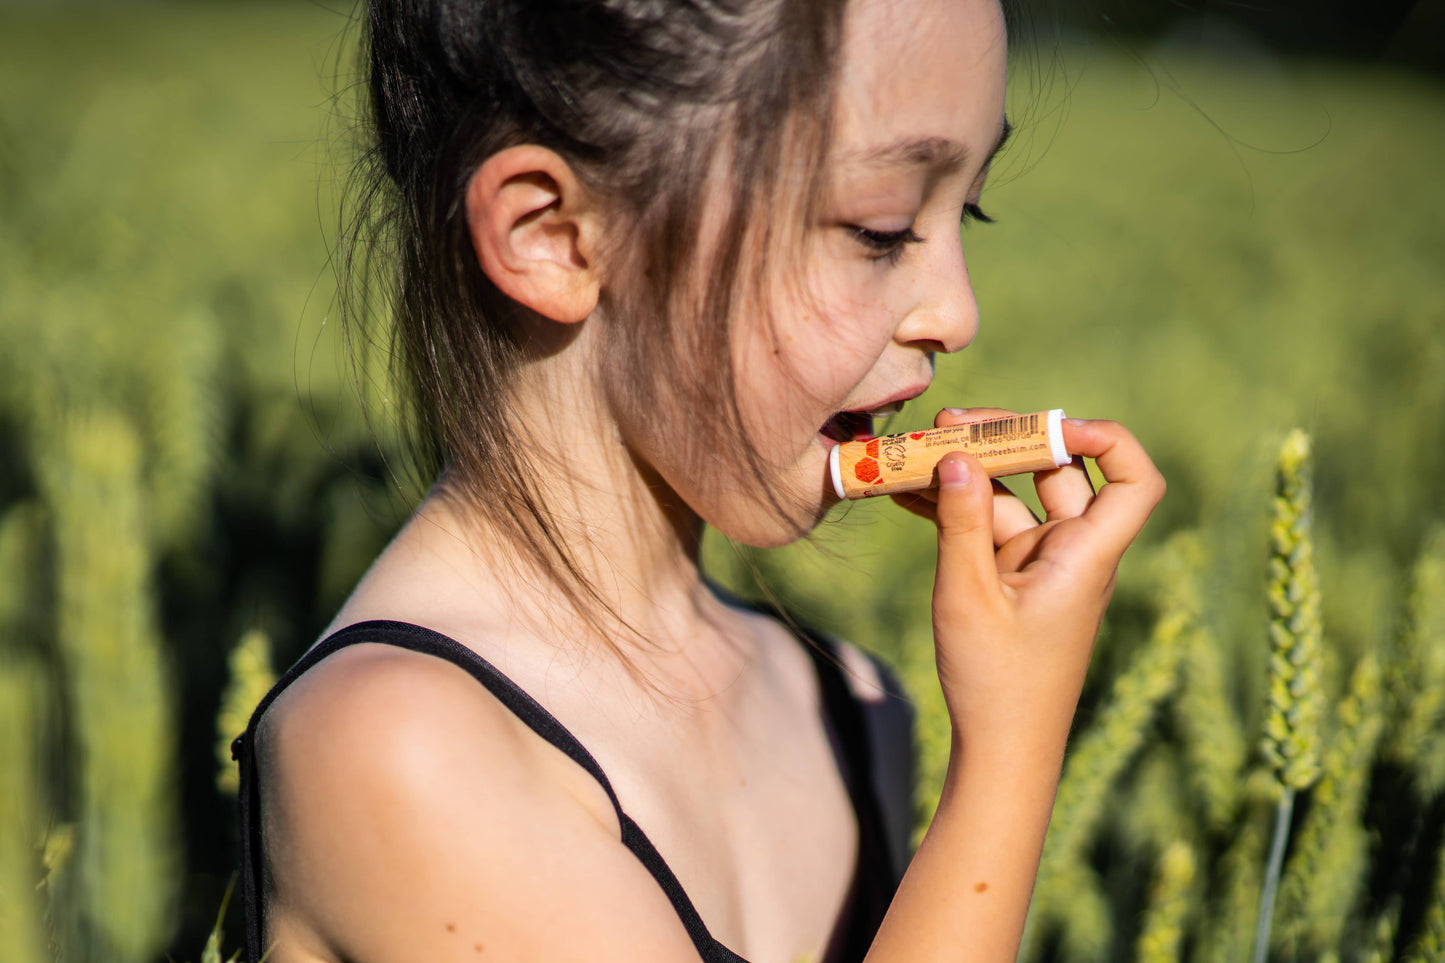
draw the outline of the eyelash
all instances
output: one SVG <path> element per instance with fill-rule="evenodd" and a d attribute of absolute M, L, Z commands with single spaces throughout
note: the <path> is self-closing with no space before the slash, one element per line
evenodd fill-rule
<path fill-rule="evenodd" d="M 976 202 L 971 202 L 964 205 L 961 220 L 962 223 L 966 224 L 971 221 L 980 223 L 989 224 L 996 223 L 995 219 L 986 214 Z"/>
<path fill-rule="evenodd" d="M 922 242 L 924 238 L 920 236 L 910 227 L 900 231 L 886 232 L 870 230 L 862 227 L 853 227 L 853 234 L 862 244 L 877 253 L 873 260 L 885 260 L 890 264 L 896 264 L 901 257 L 906 246 Z M 977 203 L 970 202 L 963 206 L 961 222 L 965 224 L 971 221 L 988 224 L 995 223 L 994 219 L 985 213 Z"/>
<path fill-rule="evenodd" d="M 872 260 L 885 260 L 891 265 L 897 263 L 907 245 L 919 243 L 925 240 L 910 227 L 900 231 L 887 232 L 875 231 L 856 226 L 853 231 L 855 237 L 865 246 L 876 253 Z"/>

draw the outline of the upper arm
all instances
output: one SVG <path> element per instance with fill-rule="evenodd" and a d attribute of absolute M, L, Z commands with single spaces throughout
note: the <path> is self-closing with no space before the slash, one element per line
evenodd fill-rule
<path fill-rule="evenodd" d="M 360 961 L 515 959 L 696 960 L 694 948 L 661 889 L 618 837 L 618 826 L 603 791 L 561 753 L 528 731 L 467 674 L 437 658 L 363 645 L 341 652 L 313 668 L 270 708 L 258 742 L 266 850 L 274 888 L 269 939 L 282 939 L 271 959 L 277 963 L 302 957 L 301 947 L 285 945 L 292 934 L 306 934 L 331 957 Z"/>

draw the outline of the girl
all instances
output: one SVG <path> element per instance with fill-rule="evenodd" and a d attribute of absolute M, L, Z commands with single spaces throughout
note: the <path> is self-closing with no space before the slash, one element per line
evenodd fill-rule
<path fill-rule="evenodd" d="M 890 752 L 876 718 L 889 682 L 869 660 L 718 596 L 697 570 L 702 523 L 750 545 L 779 545 L 804 535 L 832 506 L 828 450 L 927 387 L 935 354 L 967 346 L 978 325 L 957 222 L 977 216 L 990 160 L 1004 139 L 1005 26 L 994 0 L 372 0 L 366 50 L 380 180 L 364 196 L 387 214 L 373 238 L 392 283 L 398 353 L 418 403 L 421 437 L 443 466 L 437 484 L 336 617 L 335 633 L 306 655 L 261 705 L 239 747 L 243 776 L 243 873 L 250 956 L 292 961 L 513 960 L 1009 960 L 1015 956 L 1075 704 L 1118 561 L 1164 491 L 1162 480 L 1137 442 L 1115 423 L 1069 421 L 1069 450 L 1094 459 L 1107 482 L 1096 494 L 1081 463 L 1035 476 L 1043 522 L 959 453 L 940 463 L 936 490 L 904 506 L 937 521 L 939 549 L 933 611 L 938 669 L 952 723 L 952 754 L 941 801 L 926 836 L 898 881 L 886 827 Z M 980 416 L 948 409 L 938 425 Z"/>

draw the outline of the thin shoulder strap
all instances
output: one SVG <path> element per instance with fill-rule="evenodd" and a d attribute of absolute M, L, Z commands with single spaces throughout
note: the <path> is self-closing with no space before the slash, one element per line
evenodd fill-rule
<path fill-rule="evenodd" d="M 599 764 L 573 734 L 524 690 L 471 649 L 440 633 L 407 622 L 367 621 L 343 628 L 312 648 L 288 670 L 256 708 L 245 733 L 232 744 L 232 756 L 240 763 L 241 787 L 239 796 L 242 893 L 246 910 L 246 948 L 248 961 L 258 963 L 263 952 L 262 939 L 263 860 L 260 853 L 259 794 L 254 745 L 256 727 L 268 707 L 294 680 L 323 659 L 346 646 L 361 643 L 382 643 L 442 658 L 466 670 L 532 730 L 588 772 L 604 789 L 616 812 L 621 828 L 621 841 L 639 858 L 668 896 L 705 963 L 746 963 L 711 936 L 677 879 L 640 827 L 623 811 L 614 790 Z"/>

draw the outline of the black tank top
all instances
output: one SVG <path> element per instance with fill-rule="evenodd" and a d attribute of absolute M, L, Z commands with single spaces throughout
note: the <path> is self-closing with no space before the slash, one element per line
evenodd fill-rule
<path fill-rule="evenodd" d="M 888 696 L 878 702 L 857 701 L 837 662 L 836 646 L 824 636 L 801 632 L 801 642 L 813 659 L 819 681 L 825 724 L 858 824 L 858 855 L 852 886 L 824 957 L 827 963 L 862 960 L 891 900 L 908 859 L 913 770 L 912 711 L 894 675 L 880 662 L 873 660 Z M 257 963 L 262 957 L 266 865 L 261 828 L 260 788 L 253 744 L 259 720 L 277 696 L 307 670 L 337 650 L 356 643 L 383 643 L 443 658 L 467 671 L 538 735 L 565 753 L 600 783 L 617 813 L 623 842 L 641 861 L 667 895 L 704 963 L 747 963 L 711 936 L 677 879 L 640 827 L 623 811 L 607 777 L 593 757 L 561 723 L 507 677 L 467 647 L 434 631 L 410 623 L 374 621 L 351 625 L 326 638 L 302 656 L 259 703 L 246 730 L 232 745 L 233 758 L 239 762 L 240 878 L 246 921 L 246 961 Z"/>

